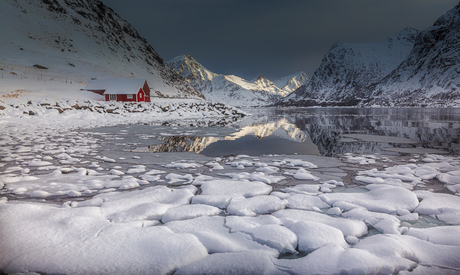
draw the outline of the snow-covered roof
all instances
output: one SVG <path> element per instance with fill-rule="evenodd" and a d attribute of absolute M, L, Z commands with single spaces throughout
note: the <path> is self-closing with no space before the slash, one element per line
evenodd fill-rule
<path fill-rule="evenodd" d="M 104 94 L 137 94 L 138 90 L 143 87 L 146 80 L 144 79 L 104 79 L 102 80 L 96 79 L 94 80 L 90 80 L 84 89 L 85 90 L 105 90 Z"/>

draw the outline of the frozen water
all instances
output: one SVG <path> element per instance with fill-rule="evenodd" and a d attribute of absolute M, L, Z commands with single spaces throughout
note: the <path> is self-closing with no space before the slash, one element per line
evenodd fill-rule
<path fill-rule="evenodd" d="M 321 198 L 327 203 L 332 206 L 341 201 L 352 203 L 352 204 L 361 206 L 371 211 L 387 213 L 394 213 L 401 209 L 406 209 L 412 212 L 419 204 L 419 202 L 416 195 L 412 192 L 404 188 L 383 185 L 374 184 L 365 186 L 371 191 L 362 193 L 337 193 L 321 195 Z"/>
<path fill-rule="evenodd" d="M 425 155 L 406 157 L 384 156 L 375 152 L 346 154 L 338 158 L 304 155 L 223 156 L 212 158 L 193 153 L 152 153 L 147 150 L 153 136 L 150 125 L 126 125 L 86 132 L 70 132 L 69 121 L 73 123 L 72 129 L 100 124 L 97 114 L 83 115 L 77 112 L 62 115 L 47 114 L 53 123 L 27 116 L 28 121 L 10 116 L 0 139 L 0 251 L 9 251 L 0 255 L 0 271 L 8 273 L 38 272 L 50 274 L 63 273 L 124 274 L 141 273 L 170 274 L 209 273 L 302 274 L 379 273 L 390 274 L 414 270 L 414 274 L 458 271 L 460 246 L 455 238 L 459 233 L 460 202 L 455 194 L 459 192 L 460 160 L 457 156 Z M 153 126 L 165 136 L 193 135 L 202 130 L 182 127 L 173 115 L 169 126 Z M 236 137 L 241 131 L 225 130 L 217 131 L 219 138 Z M 145 117 L 126 114 L 121 123 L 137 123 Z M 115 118 L 105 114 L 105 125 L 113 125 Z M 213 138 L 200 140 L 197 149 Z M 130 134 L 142 128 L 138 137 Z"/>
<path fill-rule="evenodd" d="M 201 185 L 202 195 L 217 195 L 236 196 L 251 197 L 261 195 L 267 195 L 272 191 L 272 187 L 262 182 L 256 181 L 250 181 L 228 180 L 213 180 L 205 182 Z"/>
<path fill-rule="evenodd" d="M 416 213 L 430 215 L 435 215 L 437 219 L 438 219 L 447 223 L 456 225 L 460 224 L 460 197 L 447 194 L 441 194 L 433 193 L 426 191 L 418 191 L 417 195 L 421 201 L 419 205 L 415 210 Z"/>
<path fill-rule="evenodd" d="M 288 203 L 287 207 L 291 209 L 312 210 L 316 211 L 318 208 L 318 210 L 322 208 L 330 208 L 330 205 L 326 203 L 317 196 L 306 195 L 300 194 L 294 194 L 290 196 L 286 198 L 286 199 Z"/>
<path fill-rule="evenodd" d="M 232 215 L 245 216 L 255 216 L 261 214 L 268 214 L 276 211 L 285 208 L 288 203 L 287 201 L 279 199 L 278 197 L 272 196 L 268 196 L 261 195 L 249 198 L 233 198 L 227 207 L 227 212 Z"/>
<path fill-rule="evenodd" d="M 24 272 L 24 270 L 35 270 L 49 274 L 74 274 L 79 273 L 120 274 L 122 270 L 129 270 L 136 273 L 142 273 L 146 270 L 158 274 L 164 274 L 172 272 L 178 268 L 201 259 L 208 255 L 206 249 L 195 236 L 188 234 L 177 234 L 165 227 L 150 227 L 142 228 L 127 224 L 111 223 L 102 215 L 99 208 L 95 207 L 73 208 L 60 208 L 52 205 L 38 204 L 12 204 L 2 203 L 0 207 L 0 217 L 2 221 L 2 230 L 0 230 L 0 250 L 7 253 L 0 253 L 0 267 L 4 272 L 11 273 Z M 118 249 L 123 248 L 123 253 Z"/>
<path fill-rule="evenodd" d="M 460 226 L 439 226 L 441 227 L 421 228 L 410 228 L 406 234 L 417 238 L 423 240 L 436 244 L 447 245 L 451 245 L 460 246 L 460 239 L 456 238 L 452 238 L 452 236 L 459 236 L 460 232 Z"/>
<path fill-rule="evenodd" d="M 345 241 L 343 233 L 338 229 L 328 225 L 322 223 L 310 221 L 300 221 L 289 227 L 291 230 L 297 234 L 298 238 L 298 250 L 309 253 L 314 251 L 326 245 L 333 244 L 339 245 L 344 248 L 349 248 Z"/>
<path fill-rule="evenodd" d="M 230 233 L 228 228 L 225 225 L 225 217 L 213 216 L 215 217 L 200 217 L 189 220 L 168 222 L 165 226 L 177 233 L 187 233 L 195 235 L 207 249 L 209 253 L 242 252 L 245 251 L 251 251 L 276 257 L 280 254 L 277 250 L 253 241 L 249 235 L 239 232 Z"/>
<path fill-rule="evenodd" d="M 342 231 L 344 236 L 350 236 L 350 235 L 359 237 L 368 233 L 368 229 L 364 222 L 361 221 L 338 217 L 332 217 L 325 214 L 308 211 L 285 209 L 273 213 L 274 216 L 282 220 L 283 224 L 289 227 L 293 224 L 300 221 L 312 221 L 325 224 L 336 228 Z"/>
<path fill-rule="evenodd" d="M 313 175 L 309 172 L 302 168 L 300 168 L 294 173 L 290 172 L 286 172 L 283 174 L 288 175 L 289 175 L 297 179 L 302 180 L 319 180 L 319 178 Z"/>
<path fill-rule="evenodd" d="M 276 249 L 281 253 L 297 253 L 296 249 L 297 245 L 297 235 L 286 227 L 282 226 L 280 221 L 272 216 L 265 215 L 254 217 L 243 217 L 229 216 L 226 220 L 226 226 L 230 228 L 232 232 L 242 232 L 250 235 L 254 241 Z"/>
<path fill-rule="evenodd" d="M 212 206 L 201 204 L 193 204 L 191 205 L 181 205 L 170 208 L 164 213 L 161 219 L 162 222 L 165 223 L 172 221 L 182 220 L 187 219 L 191 219 L 197 217 L 204 216 L 208 216 L 219 215 L 222 211 L 218 208 Z"/>
<path fill-rule="evenodd" d="M 251 252 L 242 251 L 238 253 L 219 253 L 210 255 L 202 260 L 193 263 L 178 270 L 175 274 L 179 275 L 186 274 L 249 274 L 286 275 L 290 273 L 279 271 L 273 262 L 273 258 L 267 255 Z"/>

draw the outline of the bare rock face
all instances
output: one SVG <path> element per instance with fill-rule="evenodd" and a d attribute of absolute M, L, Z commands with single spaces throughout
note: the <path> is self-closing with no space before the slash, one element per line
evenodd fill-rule
<path fill-rule="evenodd" d="M 215 73 L 210 71 L 189 55 L 181 55 L 167 62 L 171 67 L 198 91 L 202 92 L 207 100 L 220 102 L 238 106 L 260 106 L 272 104 L 303 84 L 307 79 L 306 75 L 302 72 L 273 82 L 261 75 L 254 80 L 248 81 L 240 77 L 233 75 L 224 75 Z"/>
<path fill-rule="evenodd" d="M 0 2 L 0 22 L 12 28 L 0 28 L 0 34 L 2 38 L 0 45 L 0 53 L 8 58 L 9 64 L 27 66 L 27 62 L 34 64 L 40 64 L 47 67 L 49 71 L 64 74 L 69 77 L 77 78 L 78 81 L 86 82 L 92 77 L 146 78 L 153 89 L 170 96 L 197 97 L 203 96 L 170 68 L 147 41 L 139 35 L 134 27 L 99 0 L 5 0 Z"/>
<path fill-rule="evenodd" d="M 336 43 L 324 57 L 320 66 L 309 81 L 277 104 L 279 105 L 298 106 L 421 106 L 444 107 L 460 105 L 460 4 L 438 19 L 432 27 L 420 32 L 413 29 L 407 28 L 398 35 L 376 43 L 351 44 L 347 43 Z"/>

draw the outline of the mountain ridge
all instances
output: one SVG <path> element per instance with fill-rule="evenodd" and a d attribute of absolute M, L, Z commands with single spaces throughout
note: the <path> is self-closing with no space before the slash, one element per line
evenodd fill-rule
<path fill-rule="evenodd" d="M 24 0 L 20 1 L 10 0 L 5 0 L 0 2 L 0 34 L 3 38 L 0 42 L 0 66 L 25 66 L 31 67 L 35 63 L 47 68 L 46 73 L 49 79 L 56 79 L 55 75 L 64 75 L 75 82 L 86 82 L 93 78 L 145 78 L 155 91 L 159 90 L 162 94 L 173 96 L 201 98 L 202 94 L 198 92 L 171 69 L 145 39 L 141 37 L 134 27 L 99 0 Z"/>
<path fill-rule="evenodd" d="M 363 106 L 434 106 L 432 107 L 456 106 L 460 105 L 460 57 L 459 53 L 460 47 L 460 3 L 437 19 L 432 26 L 423 31 L 417 36 L 413 49 L 405 60 L 393 71 L 389 74 L 377 85 L 371 88 L 372 96 Z"/>
<path fill-rule="evenodd" d="M 422 31 L 415 32 L 412 28 L 407 28 L 397 35 L 377 43 L 364 43 L 354 44 L 341 42 L 334 44 L 324 57 L 321 64 L 309 81 L 281 101 L 277 102 L 277 106 L 345 106 L 368 107 L 453 107 L 460 106 L 460 3 L 437 19 L 432 26 Z M 375 58 L 362 58 L 355 53 L 367 48 L 368 53 L 374 44 L 387 45 L 381 49 L 373 48 Z M 404 47 L 397 47 L 398 42 L 411 42 L 412 46 L 406 43 Z"/>
<path fill-rule="evenodd" d="M 419 32 L 411 28 L 406 28 L 398 34 L 378 42 L 370 43 L 352 43 L 338 42 L 333 45 L 323 58 L 320 65 L 308 82 L 297 89 L 282 100 L 280 104 L 291 105 L 314 106 L 324 106 L 357 105 L 364 99 L 368 97 L 370 92 L 365 88 L 369 85 L 377 83 L 393 70 L 406 58 L 413 46 L 415 39 Z"/>
<path fill-rule="evenodd" d="M 273 82 L 261 75 L 254 79 L 249 81 L 234 75 L 223 75 L 212 72 L 206 68 L 190 55 L 180 55 L 166 62 L 171 66 L 171 67 L 196 89 L 202 93 L 207 100 L 216 101 L 239 106 L 260 106 L 272 104 L 289 93 L 295 88 L 306 82 L 307 78 L 305 73 L 301 72 L 294 74 L 288 79 L 283 78 L 274 82 L 285 83 L 281 89 Z"/>

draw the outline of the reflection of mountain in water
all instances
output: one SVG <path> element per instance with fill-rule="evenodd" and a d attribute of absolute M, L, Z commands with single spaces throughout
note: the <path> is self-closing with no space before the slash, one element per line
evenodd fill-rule
<path fill-rule="evenodd" d="M 209 145 L 218 141 L 229 141 L 236 140 L 249 135 L 257 136 L 261 140 L 266 137 L 273 136 L 298 142 L 311 142 L 310 139 L 306 133 L 298 128 L 292 123 L 285 118 L 281 118 L 276 121 L 272 121 L 265 123 L 260 123 L 243 127 L 238 131 L 224 137 L 204 137 L 182 136 L 176 136 L 160 138 L 166 143 L 150 146 L 148 147 L 150 152 L 192 152 L 199 153 L 205 149 Z"/>
<path fill-rule="evenodd" d="M 181 136 L 171 136 L 173 137 L 160 138 L 166 142 L 162 144 L 148 146 L 149 152 L 192 152 L 199 153 L 203 150 L 210 144 L 220 140 L 222 138 L 208 137 L 203 137 Z"/>
<path fill-rule="evenodd" d="M 164 138 L 164 144 L 150 146 L 149 151 L 154 152 L 180 152 L 184 151 L 200 153 L 208 147 L 207 151 L 219 152 L 216 148 L 227 147 L 227 151 L 233 148 L 237 149 L 256 150 L 252 147 L 270 146 L 279 151 L 286 150 L 282 153 L 295 152 L 305 152 L 304 148 L 309 147 L 307 154 L 316 150 L 310 149 L 316 146 L 320 154 L 326 156 L 332 156 L 345 153 L 382 153 L 389 154 L 384 149 L 394 147 L 420 147 L 441 149 L 456 154 L 460 153 L 459 137 L 460 133 L 460 109 L 386 109 L 331 108 L 292 108 L 290 109 L 260 109 L 250 110 L 255 114 L 237 123 L 241 129 L 230 134 L 202 137 L 209 134 L 208 130 L 202 131 L 201 137 L 197 137 L 190 134 Z M 408 138 L 418 142 L 418 144 L 391 144 L 383 142 L 369 142 L 358 140 L 343 142 L 342 134 L 356 133 L 374 135 Z M 250 136 L 258 138 L 261 142 L 249 138 Z M 230 140 L 236 142 L 230 144 Z M 274 138 L 279 138 L 277 142 Z"/>
<path fill-rule="evenodd" d="M 390 147 L 413 147 L 438 148 L 447 150 L 451 153 L 460 153 L 459 139 L 460 131 L 459 112 L 453 111 L 449 115 L 449 109 L 443 110 L 401 109 L 349 109 L 344 113 L 331 114 L 326 112 L 307 115 L 303 114 L 299 114 L 291 116 L 295 124 L 300 129 L 308 132 L 312 140 L 318 147 L 322 155 L 331 156 L 338 154 L 350 152 L 357 153 L 382 153 L 382 149 Z M 417 145 L 409 145 L 369 142 L 339 142 L 341 134 L 354 132 L 376 135 L 402 137 L 411 139 L 420 143 Z"/>
<path fill-rule="evenodd" d="M 225 136 L 225 140 L 233 140 L 249 135 L 253 134 L 261 139 L 268 136 L 274 136 L 287 139 L 293 140 L 299 142 L 304 142 L 310 139 L 309 138 L 308 135 L 286 119 L 287 118 L 281 118 L 274 122 L 270 122 L 248 126 L 243 127 L 241 130 L 226 137 Z"/>

